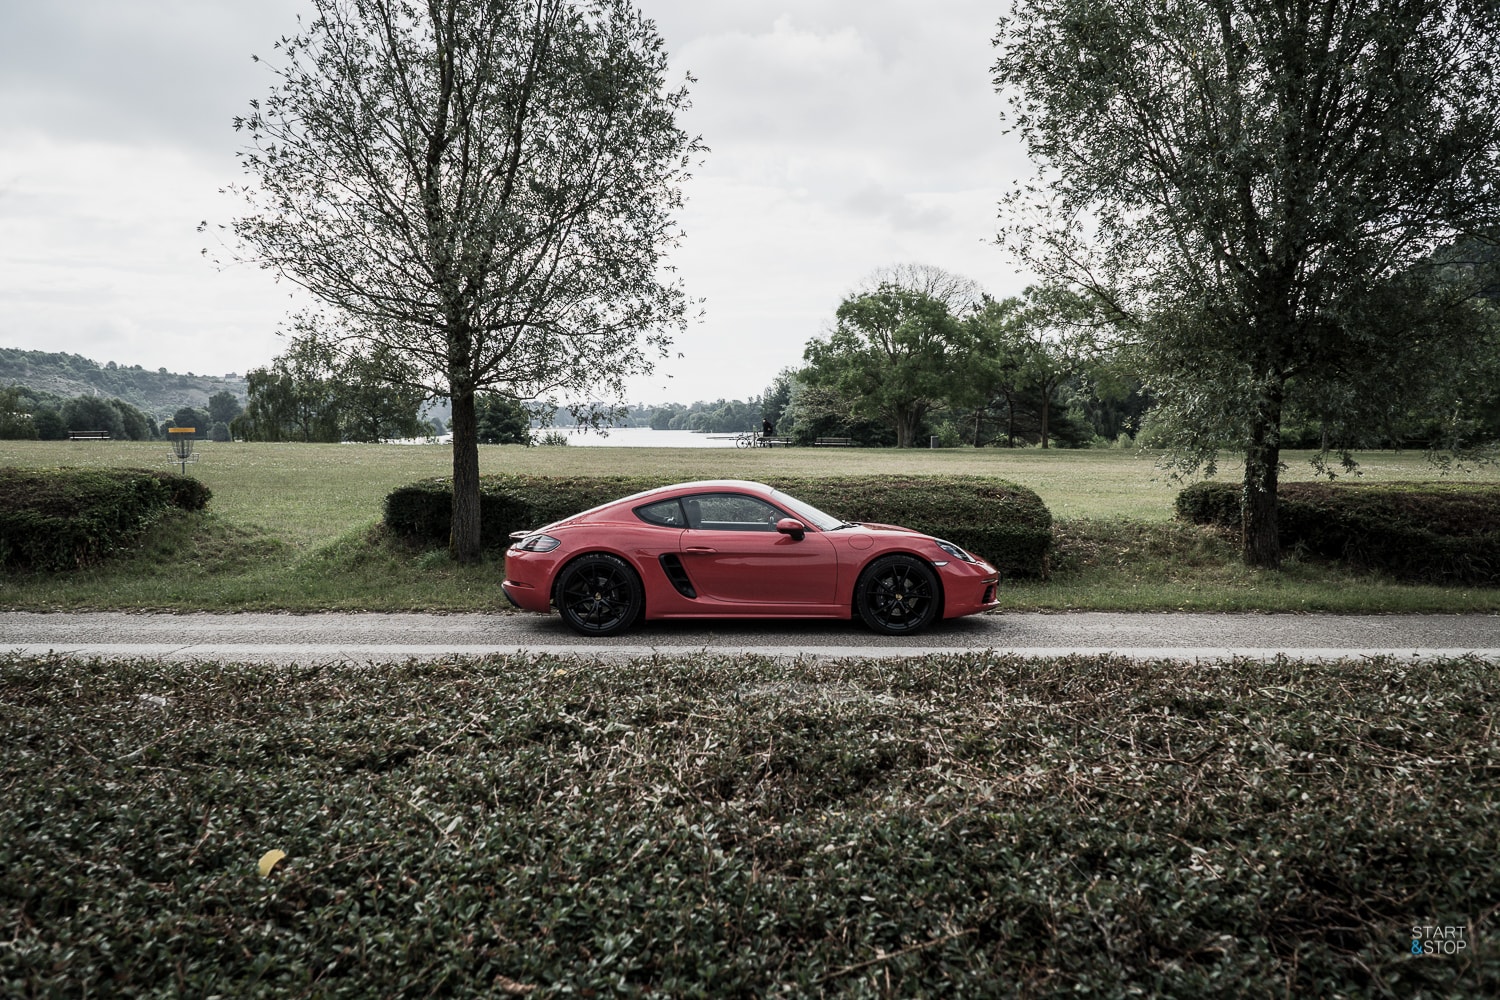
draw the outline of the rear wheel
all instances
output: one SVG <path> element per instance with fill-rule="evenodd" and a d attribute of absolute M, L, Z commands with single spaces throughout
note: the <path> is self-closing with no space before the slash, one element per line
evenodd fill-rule
<path fill-rule="evenodd" d="M 577 633 L 587 636 L 602 637 L 618 634 L 634 623 L 644 607 L 643 587 L 635 571 L 622 559 L 606 553 L 595 553 L 580 557 L 565 567 L 558 579 L 555 602 L 564 622 Z"/>
<path fill-rule="evenodd" d="M 855 587 L 855 608 L 863 622 L 874 631 L 895 635 L 909 634 L 924 628 L 934 620 L 939 610 L 941 598 L 940 586 L 936 575 L 927 563 L 916 557 L 898 554 L 877 559 L 862 573 Z"/>

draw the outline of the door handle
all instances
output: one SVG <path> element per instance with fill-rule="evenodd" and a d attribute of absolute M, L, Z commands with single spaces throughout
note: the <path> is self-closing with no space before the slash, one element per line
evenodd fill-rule
<path fill-rule="evenodd" d="M 688 546 L 684 548 L 685 552 L 693 554 L 713 554 L 717 551 L 715 548 L 707 546 Z"/>

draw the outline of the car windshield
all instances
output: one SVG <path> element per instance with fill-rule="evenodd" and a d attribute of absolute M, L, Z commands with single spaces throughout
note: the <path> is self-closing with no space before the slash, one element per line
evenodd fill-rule
<path fill-rule="evenodd" d="M 788 509 L 796 516 L 805 522 L 823 531 L 835 530 L 848 524 L 778 490 L 771 493 L 772 499 L 780 505 Z"/>

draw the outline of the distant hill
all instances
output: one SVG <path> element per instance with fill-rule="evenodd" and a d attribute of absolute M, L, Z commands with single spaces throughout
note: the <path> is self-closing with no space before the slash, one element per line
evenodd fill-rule
<path fill-rule="evenodd" d="M 0 348 L 0 387 L 18 385 L 68 398 L 96 393 L 121 399 L 159 419 L 169 417 L 182 406 L 205 407 L 210 396 L 228 390 L 243 403 L 247 400 L 247 381 L 238 374 L 215 376 L 171 373 L 163 369 L 148 371 L 138 365 L 122 367 L 111 361 L 104 365 L 80 355 Z"/>

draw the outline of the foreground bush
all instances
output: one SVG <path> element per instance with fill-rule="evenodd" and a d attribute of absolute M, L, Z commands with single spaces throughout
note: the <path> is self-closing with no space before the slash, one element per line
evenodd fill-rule
<path fill-rule="evenodd" d="M 1285 483 L 1278 489 L 1278 521 L 1283 548 L 1386 573 L 1399 579 L 1417 582 L 1500 585 L 1500 485 L 1415 483 L 1387 484 L 1357 483 Z M 1182 490 L 1176 499 L 1177 516 L 1192 522 L 1236 529 L 1240 526 L 1240 485 L 1222 482 L 1202 482 Z"/>
<path fill-rule="evenodd" d="M 708 656 L 604 663 L 538 656 L 388 667 L 221 667 L 0 659 L 0 794 L 0 995 L 271 996 L 544 996 L 1494 996 L 1500 993 L 1500 938 L 1494 933 L 1500 852 L 1500 671 L 1480 661 L 1186 665 L 1083 658 L 1042 662 L 982 654 L 893 661 L 794 662 Z M 1413 958 L 1412 926 L 1462 927 L 1467 947 L 1453 958 Z M 267 878 L 256 861 L 273 848 L 290 857 Z"/>
<path fill-rule="evenodd" d="M 1028 488 L 993 478 L 970 476 L 864 476 L 802 477 L 776 476 L 766 482 L 835 516 L 849 520 L 896 524 L 947 539 L 991 561 L 1009 575 L 1044 576 L 1051 539 L 1051 515 L 1038 496 Z M 481 476 L 481 532 L 488 546 L 505 546 L 512 531 L 535 528 L 610 501 L 673 482 L 659 477 L 608 476 L 592 477 L 551 477 L 516 475 Z M 424 481 L 395 490 L 385 498 L 385 523 L 401 536 L 431 544 L 446 544 L 451 526 L 451 484 L 447 478 Z"/>
<path fill-rule="evenodd" d="M 211 491 L 195 479 L 156 471 L 136 469 L 26 469 L 0 468 L 0 565 L 47 570 L 69 569 L 86 565 L 132 542 L 142 530 L 158 519 L 169 506 L 201 511 L 211 497 Z"/>

